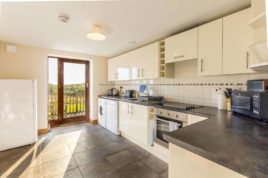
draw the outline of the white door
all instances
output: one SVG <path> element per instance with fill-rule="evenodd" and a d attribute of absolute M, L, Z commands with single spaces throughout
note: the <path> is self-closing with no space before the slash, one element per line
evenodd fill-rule
<path fill-rule="evenodd" d="M 222 74 L 222 19 L 217 20 L 198 27 L 199 36 L 198 49 L 198 75 L 217 75 Z"/>
<path fill-rule="evenodd" d="M 117 71 L 116 69 L 117 73 L 117 80 L 128 80 L 130 79 L 130 75 L 129 60 L 128 53 L 121 55 L 117 57 L 117 61 L 116 65 Z"/>
<path fill-rule="evenodd" d="M 130 108 L 130 104 L 125 102 L 119 102 L 119 130 L 123 132 L 123 133 L 130 134 L 131 130 L 131 118 L 129 112 Z"/>
<path fill-rule="evenodd" d="M 189 30 L 168 38 L 165 40 L 166 44 L 166 59 L 167 63 L 172 62 L 187 60 L 192 59 L 196 59 L 197 57 L 197 52 L 198 32 L 197 28 L 195 28 L 190 30 Z"/>
<path fill-rule="evenodd" d="M 108 62 L 108 81 L 113 81 L 117 80 L 117 66 L 116 68 L 117 64 L 117 58 L 111 58 L 113 59 L 109 59 Z"/>
<path fill-rule="evenodd" d="M 250 17 L 250 9 L 246 9 L 230 15 L 223 18 L 223 74 L 227 74 L 248 73 L 252 73 L 253 71 L 247 67 L 249 67 L 249 57 L 248 48 L 252 43 L 253 42 L 252 35 L 252 30 L 248 23 L 249 23 Z"/>
<path fill-rule="evenodd" d="M 99 98 L 98 103 L 99 101 L 98 116 L 98 122 L 101 126 L 106 127 L 106 100 L 101 98 Z"/>
<path fill-rule="evenodd" d="M 129 61 L 130 75 L 130 79 L 134 80 L 139 78 L 140 72 L 139 74 L 139 69 L 141 64 L 140 63 L 140 49 L 136 49 L 136 50 L 131 51 L 128 53 Z"/>
<path fill-rule="evenodd" d="M 36 82 L 29 80 L 0 80 L 0 142 L 0 151 L 25 145 L 33 143 L 37 140 L 37 133 L 36 98 Z"/>
<path fill-rule="evenodd" d="M 107 100 L 106 103 L 107 117 L 106 121 L 107 119 L 107 129 L 114 133 L 114 134 L 118 135 L 120 134 L 119 129 L 118 112 L 118 101 Z"/>
<path fill-rule="evenodd" d="M 140 78 L 143 79 L 151 79 L 158 78 L 159 70 L 159 46 L 158 42 L 148 45 L 140 49 L 141 58 L 139 63 L 141 64 L 140 73 Z"/>
<path fill-rule="evenodd" d="M 148 111 L 147 106 L 138 105 L 134 104 L 131 104 L 130 112 L 131 114 L 131 137 L 133 138 L 140 143 L 147 145 L 148 141 L 148 135 L 149 129 L 148 125 L 149 121 L 148 116 Z"/>

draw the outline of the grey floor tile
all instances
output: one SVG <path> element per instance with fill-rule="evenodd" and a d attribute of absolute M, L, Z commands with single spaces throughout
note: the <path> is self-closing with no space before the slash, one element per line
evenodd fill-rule
<path fill-rule="evenodd" d="M 151 155 L 145 159 L 142 160 L 142 162 L 155 171 L 159 173 L 162 173 L 168 170 L 168 166 L 167 163 L 166 163 L 163 161 L 152 155 Z"/>
<path fill-rule="evenodd" d="M 105 156 L 105 154 L 96 148 L 95 148 L 93 149 L 92 149 L 85 151 L 73 154 L 73 156 L 77 164 L 79 165 L 88 164 L 86 163 L 95 164 L 93 163 L 101 160 L 104 160 Z"/>
<path fill-rule="evenodd" d="M 70 169 L 75 168 L 77 168 L 77 165 L 71 156 L 66 156 L 68 157 L 58 159 L 53 161 L 48 162 L 43 164 L 43 173 L 45 178 L 47 178 L 58 175 L 58 174 L 63 173 Z"/>
<path fill-rule="evenodd" d="M 51 177 L 52 178 L 83 178 L 83 177 L 79 169 L 80 168 L 75 168 L 73 169 L 67 170 L 67 171 Z"/>
<path fill-rule="evenodd" d="M 125 167 L 129 164 L 134 162 L 138 160 L 138 158 L 133 154 L 127 150 L 122 150 L 124 151 L 121 151 L 117 153 L 110 156 L 106 157 L 106 159 L 110 165 L 114 167 L 115 169 L 119 169 Z"/>
<path fill-rule="evenodd" d="M 112 176 L 115 172 L 115 169 L 111 166 L 105 161 L 104 160 L 93 164 L 91 163 L 80 166 L 79 167 L 82 173 L 83 177 L 88 178 L 100 178 Z"/>
<path fill-rule="evenodd" d="M 161 175 L 157 173 L 148 167 L 143 163 L 139 161 L 137 161 L 119 170 L 118 172 L 122 178 L 160 178 Z"/>

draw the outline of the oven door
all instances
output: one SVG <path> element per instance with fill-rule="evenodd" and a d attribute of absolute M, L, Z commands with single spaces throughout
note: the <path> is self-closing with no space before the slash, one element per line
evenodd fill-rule
<path fill-rule="evenodd" d="M 178 129 L 182 127 L 182 122 L 178 121 L 177 122 L 173 121 L 167 120 L 161 117 L 161 118 L 158 117 L 156 118 L 155 141 L 160 144 L 167 147 L 168 145 L 168 141 L 164 139 L 164 134 L 171 132 Z"/>
<path fill-rule="evenodd" d="M 231 103 L 232 105 L 232 109 L 236 109 L 240 110 L 251 111 L 252 109 L 252 101 L 251 94 L 248 92 L 239 92 L 241 91 L 233 93 L 231 100 L 232 99 Z"/>

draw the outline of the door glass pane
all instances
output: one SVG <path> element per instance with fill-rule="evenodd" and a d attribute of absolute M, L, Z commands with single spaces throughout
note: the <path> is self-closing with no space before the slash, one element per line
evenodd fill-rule
<path fill-rule="evenodd" d="M 48 74 L 49 74 L 48 79 L 48 91 L 49 89 L 48 103 L 49 107 L 48 108 L 48 116 L 49 120 L 57 120 L 58 118 L 58 59 L 56 58 L 48 58 L 48 66 L 49 64 L 48 71 L 49 69 Z"/>
<path fill-rule="evenodd" d="M 85 116 L 86 106 L 86 85 L 85 72 L 86 68 L 85 64 L 65 63 L 64 64 L 64 104 L 64 118 L 67 118 L 81 116 Z"/>

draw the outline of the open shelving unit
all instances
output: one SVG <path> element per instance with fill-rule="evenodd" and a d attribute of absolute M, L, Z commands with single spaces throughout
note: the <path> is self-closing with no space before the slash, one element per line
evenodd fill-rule
<path fill-rule="evenodd" d="M 164 40 L 159 42 L 159 77 L 162 78 L 170 78 L 174 77 L 174 72 L 175 68 L 174 64 L 166 64 L 165 59 L 166 59 L 165 52 L 166 52 L 165 47 L 165 42 Z"/>

